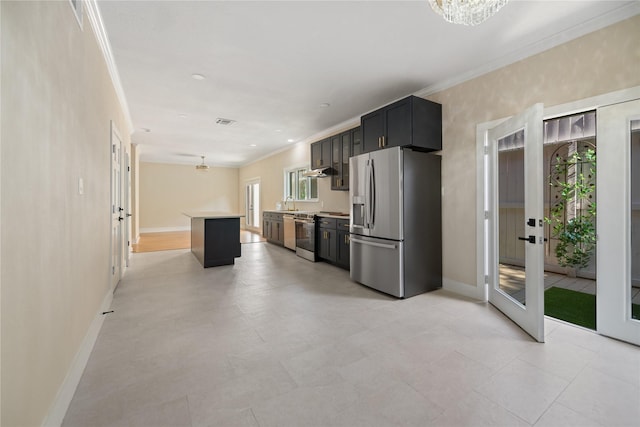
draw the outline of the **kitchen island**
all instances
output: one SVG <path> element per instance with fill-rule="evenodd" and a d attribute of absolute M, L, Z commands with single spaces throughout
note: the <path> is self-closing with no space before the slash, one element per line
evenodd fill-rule
<path fill-rule="evenodd" d="M 205 268 L 226 265 L 231 265 L 235 263 L 235 258 L 241 256 L 240 232 L 240 218 L 245 216 L 242 214 L 235 214 L 216 212 L 186 212 L 185 215 L 191 218 L 191 251 L 194 255 Z"/>

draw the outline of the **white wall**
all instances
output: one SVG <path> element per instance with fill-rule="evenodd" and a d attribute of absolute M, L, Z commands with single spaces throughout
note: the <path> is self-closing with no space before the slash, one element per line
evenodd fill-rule
<path fill-rule="evenodd" d="M 110 121 L 114 121 L 125 143 L 129 143 L 127 125 L 103 57 L 85 14 L 83 31 L 79 26 L 68 1 L 14 2 L 1 1 L 0 5 L 1 66 L 1 130 L 0 179 L 2 204 L 0 209 L 1 311 L 1 426 L 37 426 L 43 423 L 84 339 L 104 300 L 110 294 Z M 78 195 L 78 178 L 84 179 L 84 195 Z"/>
<path fill-rule="evenodd" d="M 190 211 L 209 211 L 235 213 L 239 211 L 238 168 L 211 167 L 208 172 L 196 171 L 195 166 L 185 165 L 139 162 L 139 197 L 140 233 L 183 229 L 187 231 L 190 227 L 190 220 L 182 213 Z"/>

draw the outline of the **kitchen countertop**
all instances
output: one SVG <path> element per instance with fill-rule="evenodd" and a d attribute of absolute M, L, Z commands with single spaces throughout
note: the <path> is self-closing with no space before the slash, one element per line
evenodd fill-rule
<path fill-rule="evenodd" d="M 267 209 L 262 212 L 276 213 L 287 214 L 294 215 L 292 214 L 305 213 L 311 213 L 315 211 L 295 210 L 279 210 L 275 209 L 269 210 L 271 209 Z"/>
<path fill-rule="evenodd" d="M 194 212 L 183 212 L 184 215 L 193 218 L 217 219 L 224 218 L 236 218 L 245 217 L 245 214 L 235 213 L 220 212 L 204 211 L 198 211 Z"/>
<path fill-rule="evenodd" d="M 347 214 L 343 214 L 335 212 L 319 212 L 315 215 L 322 217 L 326 217 L 340 219 L 344 219 L 349 220 L 351 215 Z"/>
<path fill-rule="evenodd" d="M 294 215 L 300 213 L 304 214 L 307 213 L 313 213 L 317 215 L 317 216 L 334 218 L 341 219 L 349 219 L 350 217 L 349 213 L 329 212 L 308 211 L 300 210 L 265 210 L 262 212 L 277 213 L 286 214 L 290 215 Z"/>

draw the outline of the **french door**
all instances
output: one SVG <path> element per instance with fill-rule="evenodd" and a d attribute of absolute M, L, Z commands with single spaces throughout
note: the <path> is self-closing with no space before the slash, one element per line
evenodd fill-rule
<path fill-rule="evenodd" d="M 640 99 L 598 108 L 597 113 L 598 157 L 597 206 L 598 230 L 597 259 L 598 259 L 597 280 L 600 285 L 597 290 L 597 331 L 602 334 L 625 341 L 640 345 Z"/>
<path fill-rule="evenodd" d="M 260 182 L 257 180 L 246 183 L 245 192 L 245 204 L 246 212 L 245 219 L 247 228 L 258 229 L 260 225 Z"/>
<path fill-rule="evenodd" d="M 543 104 L 536 104 L 518 115 L 488 130 L 485 151 L 488 170 L 486 177 L 489 190 L 485 202 L 485 212 L 487 239 L 489 302 L 495 306 L 539 342 L 544 342 L 544 229 L 543 180 L 541 173 L 543 166 Z M 524 259 L 524 266 L 501 263 L 501 253 L 507 251 L 521 254 Z"/>

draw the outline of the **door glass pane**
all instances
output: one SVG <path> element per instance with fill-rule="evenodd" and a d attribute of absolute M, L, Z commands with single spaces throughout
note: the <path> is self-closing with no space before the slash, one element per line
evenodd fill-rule
<path fill-rule="evenodd" d="M 252 185 L 252 215 L 253 213 L 252 226 L 254 227 L 258 227 L 260 219 L 259 217 L 260 209 L 260 202 L 259 204 L 260 196 L 260 183 L 256 183 Z"/>
<path fill-rule="evenodd" d="M 640 120 L 635 120 L 631 122 L 631 223 L 631 301 L 632 305 L 631 310 L 633 320 L 634 319 L 640 320 Z"/>
<path fill-rule="evenodd" d="M 521 239 L 525 237 L 525 212 L 524 197 L 525 193 L 524 182 L 524 131 L 522 130 L 498 140 L 498 202 L 499 212 L 498 216 L 499 268 L 499 289 L 521 304 L 525 306 L 525 241 Z"/>

